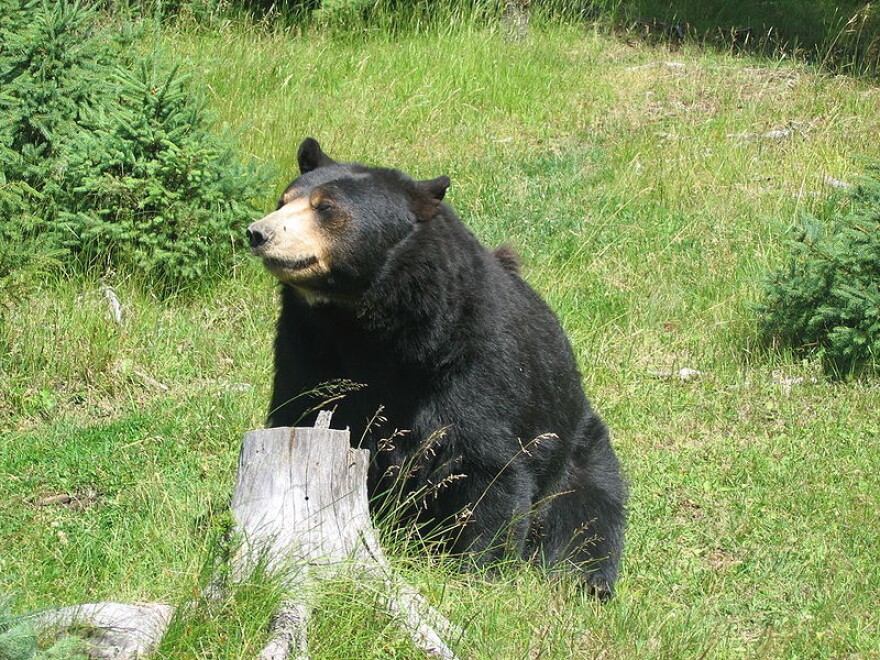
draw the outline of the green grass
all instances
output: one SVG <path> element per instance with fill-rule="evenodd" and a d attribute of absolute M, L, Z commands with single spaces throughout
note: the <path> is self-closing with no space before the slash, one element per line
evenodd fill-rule
<path fill-rule="evenodd" d="M 217 24 L 211 30 L 167 29 L 157 44 L 200 82 L 222 127 L 237 129 L 245 152 L 278 169 L 266 209 L 293 174 L 296 145 L 311 134 L 335 157 L 396 166 L 422 178 L 446 174 L 454 180 L 448 198 L 485 243 L 509 242 L 524 256 L 526 276 L 558 312 L 574 344 L 588 392 L 609 424 L 632 487 L 627 550 L 617 599 L 600 608 L 565 582 L 512 566 L 494 580 L 454 574 L 442 559 L 395 548 L 397 566 L 448 616 L 467 630 L 455 647 L 465 658 L 878 657 L 880 461 L 880 387 L 875 381 L 828 382 L 815 364 L 759 350 L 753 309 L 764 273 L 784 258 L 782 237 L 801 212 L 836 204 L 822 176 L 852 181 L 860 174 L 855 155 L 880 158 L 880 90 L 868 83 L 829 76 L 786 62 L 733 57 L 688 46 L 676 53 L 573 26 L 537 25 L 526 41 L 508 41 L 501 30 L 461 25 L 390 38 L 385 34 L 274 33 L 251 27 Z M 23 300 L 6 302 L 0 322 L 0 591 L 15 596 L 15 611 L 101 599 L 188 601 L 203 582 L 223 529 L 241 434 L 261 425 L 268 402 L 275 303 L 272 279 L 243 254 L 226 281 L 200 298 L 158 301 L 133 277 L 109 278 L 126 307 L 122 326 L 114 325 L 96 281 L 50 281 Z M 161 650 L 168 658 L 253 658 L 279 594 L 271 584 L 257 581 L 177 622 Z M 376 606 L 375 589 L 336 582 L 326 586 L 309 633 L 314 658 L 421 658 Z M 665 375 L 684 366 L 704 373 L 687 382 Z M 785 139 L 763 137 L 776 127 L 793 129 Z M 68 504 L 43 504 L 57 493 L 74 497 Z"/>

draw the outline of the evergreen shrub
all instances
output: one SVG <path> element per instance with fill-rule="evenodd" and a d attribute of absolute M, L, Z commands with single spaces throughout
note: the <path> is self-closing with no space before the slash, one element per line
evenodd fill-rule
<path fill-rule="evenodd" d="M 765 288 L 765 299 L 760 309 L 762 333 L 765 339 L 794 349 L 799 352 L 817 354 L 830 375 L 841 377 L 856 373 L 877 372 L 880 365 L 880 166 L 870 166 L 864 181 L 850 193 L 845 213 L 824 222 L 814 217 L 805 217 L 791 244 L 791 258 L 769 278 Z"/>
<path fill-rule="evenodd" d="M 0 226 L 0 243 L 16 245 L 16 257 L 0 248 L 0 282 L 13 276 L 31 256 L 51 251 L 70 272 L 118 270 L 139 273 L 162 294 L 198 285 L 226 273 L 247 224 L 256 214 L 253 202 L 261 196 L 265 179 L 253 166 L 240 164 L 229 139 L 214 136 L 204 105 L 195 99 L 188 79 L 153 53 L 140 53 L 131 30 L 105 25 L 97 9 L 72 2 L 35 2 L 28 0 L 0 0 L 0 113 L 5 118 L 0 133 L 0 209 L 8 220 Z"/>

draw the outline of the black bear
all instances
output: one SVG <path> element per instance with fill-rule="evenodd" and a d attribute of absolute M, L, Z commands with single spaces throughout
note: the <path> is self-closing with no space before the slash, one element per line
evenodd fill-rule
<path fill-rule="evenodd" d="M 281 283 L 281 310 L 275 345 L 275 377 L 269 417 L 270 426 L 311 425 L 323 400 L 334 398 L 333 427 L 351 430 L 352 444 L 371 450 L 370 488 L 378 511 L 392 492 L 409 494 L 416 520 L 439 531 L 449 553 L 468 553 L 480 563 L 493 562 L 507 552 L 547 565 L 562 564 L 576 566 L 584 584 L 602 598 L 612 594 L 623 544 L 626 488 L 605 426 L 586 400 L 570 345 L 555 315 L 519 275 L 516 255 L 507 247 L 492 252 L 482 246 L 443 199 L 450 182 L 447 176 L 420 182 L 396 170 L 333 161 L 308 137 L 297 151 L 301 175 L 286 188 L 275 212 L 249 226 L 247 233 L 252 250 Z"/>

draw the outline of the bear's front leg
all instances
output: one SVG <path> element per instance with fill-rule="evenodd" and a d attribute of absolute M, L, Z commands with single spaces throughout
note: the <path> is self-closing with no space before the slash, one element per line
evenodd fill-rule
<path fill-rule="evenodd" d="M 441 541 L 444 551 L 470 560 L 477 566 L 488 566 L 506 557 L 521 558 L 525 552 L 527 539 L 535 512 L 534 499 L 538 490 L 534 470 L 529 469 L 529 455 L 518 442 L 509 440 L 516 435 L 501 422 L 492 422 L 489 414 L 474 415 L 483 423 L 476 429 L 460 422 L 448 425 L 441 433 L 426 431 L 437 427 L 441 415 L 431 415 L 414 426 L 416 436 L 436 438 L 429 450 L 424 453 L 428 460 L 417 472 L 417 481 L 424 493 L 419 519 L 431 536 Z"/>
<path fill-rule="evenodd" d="M 521 557 L 531 523 L 534 486 L 533 479 L 524 471 L 510 465 L 497 471 L 487 471 L 476 466 L 464 478 L 458 493 L 442 504 L 444 508 L 456 508 L 456 524 L 452 531 L 450 550 L 456 554 L 469 555 L 478 566 L 489 566 L 505 557 Z"/>

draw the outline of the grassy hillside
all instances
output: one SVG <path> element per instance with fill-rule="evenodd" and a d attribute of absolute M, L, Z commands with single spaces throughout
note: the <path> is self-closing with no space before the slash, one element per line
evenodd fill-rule
<path fill-rule="evenodd" d="M 578 595 L 569 584 L 513 567 L 496 580 L 451 574 L 441 559 L 399 551 L 398 564 L 440 609 L 468 631 L 456 648 L 466 658 L 857 657 L 880 656 L 876 595 L 880 590 L 877 512 L 880 508 L 880 386 L 875 382 L 828 383 L 816 365 L 758 349 L 753 308 L 764 273 L 784 257 L 783 235 L 802 211 L 838 205 L 828 178 L 853 182 L 860 172 L 856 156 L 880 157 L 880 88 L 787 63 L 628 44 L 578 26 L 535 26 L 525 41 L 510 41 L 491 28 L 458 26 L 409 36 L 274 33 L 231 24 L 206 30 L 171 29 L 142 46 L 162 49 L 202 85 L 222 126 L 239 130 L 244 150 L 277 171 L 266 209 L 293 174 L 296 144 L 307 134 L 318 138 L 333 157 L 397 166 L 422 179 L 447 173 L 454 182 L 447 198 L 485 243 L 509 242 L 523 255 L 526 277 L 556 309 L 574 344 L 588 393 L 609 424 L 632 487 L 627 551 L 617 599 L 602 608 Z M 127 275 L 108 276 L 124 305 L 122 325 L 113 323 L 97 281 L 51 281 L 26 300 L 4 301 L 0 341 L 0 453 L 0 593 L 13 594 L 15 611 L 100 599 L 187 601 L 197 589 L 223 527 L 241 434 L 262 424 L 268 396 L 275 303 L 272 279 L 244 253 L 226 280 L 202 299 L 158 301 Z M 271 585 L 254 584 L 176 624 L 160 655 L 169 658 L 240 658 L 254 655 L 277 595 Z M 375 608 L 375 598 L 346 584 L 330 585 L 310 632 L 314 658 L 420 657 Z M 682 367 L 702 372 L 686 381 L 676 375 Z"/>

